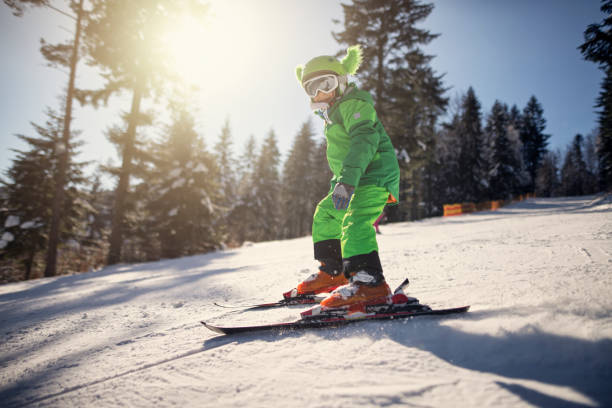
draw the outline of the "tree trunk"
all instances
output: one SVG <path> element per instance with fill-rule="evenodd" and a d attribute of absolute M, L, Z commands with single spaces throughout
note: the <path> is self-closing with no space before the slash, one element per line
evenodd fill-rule
<path fill-rule="evenodd" d="M 78 52 L 83 12 L 83 4 L 84 0 L 80 0 L 76 23 L 76 29 L 70 64 L 70 71 L 63 128 L 62 143 L 59 154 L 59 161 L 55 181 L 55 187 L 54 198 L 52 206 L 52 216 L 50 226 L 45 270 L 44 277 L 56 276 L 57 252 L 65 197 L 65 188 L 69 163 L 70 127 L 71 122 L 72 104 L 74 96 L 74 87 L 78 57 Z"/>
<path fill-rule="evenodd" d="M 123 152 L 123 159 L 117 187 L 115 194 L 115 200 L 112 215 L 110 244 L 107 264 L 112 265 L 121 261 L 121 250 L 123 243 L 123 232 L 127 193 L 129 189 L 130 178 L 132 171 L 132 161 L 135 149 L 135 139 L 136 129 L 138 125 L 140 109 L 140 105 L 142 97 L 142 86 L 136 85 L 133 94 L 131 109 Z"/>
<path fill-rule="evenodd" d="M 25 264 L 25 277 L 24 277 L 26 281 L 30 279 L 31 279 L 31 275 L 32 267 L 34 262 L 34 258 L 36 254 L 36 250 L 32 247 L 24 264 Z"/>

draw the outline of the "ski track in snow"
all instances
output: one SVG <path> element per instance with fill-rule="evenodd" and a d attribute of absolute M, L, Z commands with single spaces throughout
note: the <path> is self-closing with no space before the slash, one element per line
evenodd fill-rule
<path fill-rule="evenodd" d="M 252 244 L 239 249 L 153 263 L 114 266 L 95 272 L 0 286 L 0 400 L 3 407 L 35 406 L 40 407 L 77 406 L 116 407 L 225 406 L 264 407 L 287 406 L 329 407 L 382 406 L 473 407 L 612 407 L 612 200 L 609 195 L 572 198 L 533 199 L 491 212 L 382 226 L 379 242 L 386 277 L 392 287 L 406 277 L 412 280 L 407 292 L 433 307 L 473 306 L 465 316 L 421 317 L 406 321 L 364 322 L 337 329 L 323 329 L 277 334 L 264 332 L 227 337 L 206 330 L 198 321 L 244 324 L 294 320 L 304 307 L 245 312 L 215 307 L 214 302 L 237 304 L 276 300 L 315 269 L 310 238 Z"/>

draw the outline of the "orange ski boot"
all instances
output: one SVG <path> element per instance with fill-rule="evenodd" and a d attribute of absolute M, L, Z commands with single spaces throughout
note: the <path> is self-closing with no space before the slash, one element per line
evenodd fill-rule
<path fill-rule="evenodd" d="M 285 298 L 299 297 L 302 296 L 313 295 L 321 293 L 329 293 L 339 287 L 348 283 L 348 279 L 341 273 L 336 276 L 334 276 L 322 270 L 325 264 L 321 262 L 321 266 L 318 272 L 311 275 L 305 280 L 297 285 L 297 287 L 291 291 L 284 294 Z"/>
<path fill-rule="evenodd" d="M 361 271 L 352 276 L 348 284 L 339 287 L 320 303 L 322 311 L 341 308 L 351 311 L 360 311 L 365 312 L 365 307 L 370 305 L 391 304 L 393 294 L 386 282 L 382 280 L 378 283 L 374 283 L 374 278 L 366 272 Z"/>

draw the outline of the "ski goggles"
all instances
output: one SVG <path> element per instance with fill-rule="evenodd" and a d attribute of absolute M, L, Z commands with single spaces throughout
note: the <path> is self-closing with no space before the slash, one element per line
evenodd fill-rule
<path fill-rule="evenodd" d="M 328 74 L 316 77 L 315 77 L 304 82 L 303 86 L 308 96 L 312 98 L 316 96 L 319 91 L 326 93 L 331 92 L 336 89 L 339 85 L 338 76 L 331 74 Z"/>

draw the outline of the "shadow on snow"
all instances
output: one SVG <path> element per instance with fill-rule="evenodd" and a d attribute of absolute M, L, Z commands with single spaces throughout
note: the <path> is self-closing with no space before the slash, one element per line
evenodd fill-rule
<path fill-rule="evenodd" d="M 390 339 L 406 347 L 417 348 L 430 353 L 457 367 L 479 372 L 495 374 L 503 377 L 535 381 L 573 389 L 588 397 L 603 407 L 612 405 L 612 339 L 592 341 L 543 332 L 530 324 L 517 332 L 508 332 L 495 336 L 487 334 L 469 333 L 441 324 L 454 317 L 419 317 L 410 320 L 390 322 L 364 322 L 341 328 L 308 330 L 324 339 L 334 341 L 351 336 L 368 336 L 374 340 Z M 562 398 L 545 394 L 524 385 L 497 381 L 497 384 L 530 404 L 542 407 L 564 407 L 571 408 L 585 406 Z M 279 333 L 266 332 L 214 337 L 204 342 L 204 349 L 208 350 L 234 343 L 238 344 L 259 341 L 277 342 L 289 338 L 305 335 L 303 331 Z M 458 319 L 476 320 L 499 317 L 507 313 L 515 313 L 515 309 L 502 309 L 479 312 L 473 311 Z M 373 331 L 373 326 L 379 326 Z"/>

